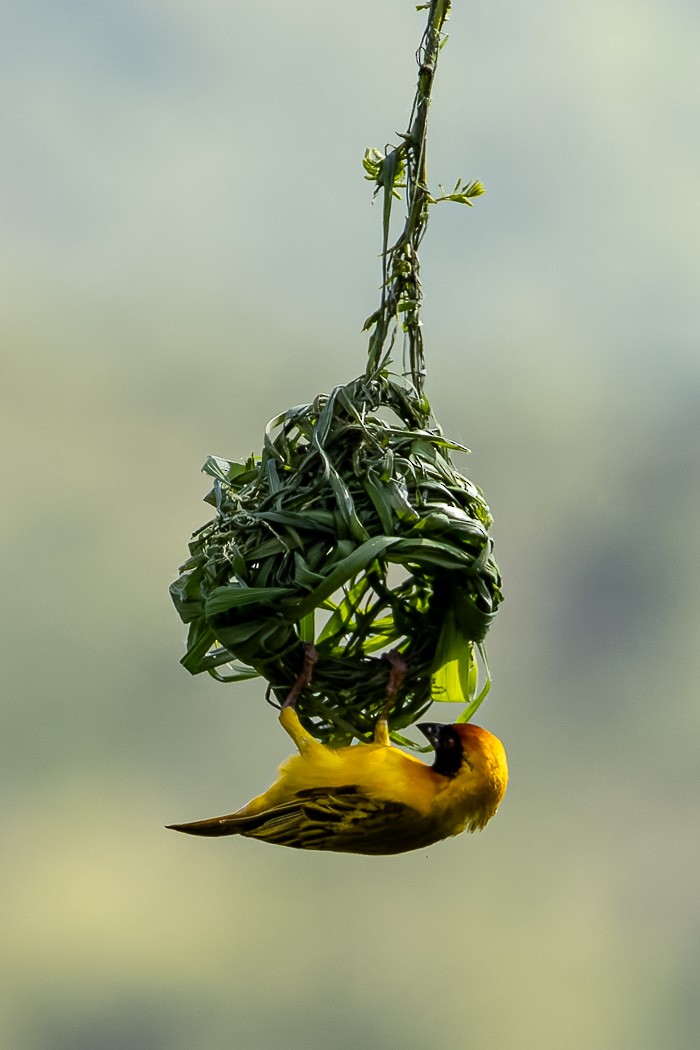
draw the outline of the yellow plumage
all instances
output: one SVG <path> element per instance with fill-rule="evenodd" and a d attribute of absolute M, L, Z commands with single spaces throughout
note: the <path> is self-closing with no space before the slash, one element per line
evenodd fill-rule
<path fill-rule="evenodd" d="M 419 726 L 435 748 L 436 756 L 433 767 L 391 745 L 385 719 L 378 723 L 374 741 L 331 750 L 304 730 L 291 703 L 280 711 L 280 721 L 300 751 L 280 765 L 278 778 L 268 790 L 231 815 L 170 827 L 190 834 L 213 836 L 238 834 L 296 848 L 370 854 L 391 854 L 424 847 L 461 832 L 482 829 L 495 812 L 506 790 L 508 775 L 506 755 L 502 743 L 486 730 L 472 724 L 426 724 Z"/>

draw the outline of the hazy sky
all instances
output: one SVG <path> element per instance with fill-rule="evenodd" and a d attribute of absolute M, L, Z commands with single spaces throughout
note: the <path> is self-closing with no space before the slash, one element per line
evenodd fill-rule
<path fill-rule="evenodd" d="M 53 2 L 7 1 L 1 14 L 0 200 L 3 342 L 2 423 L 3 678 L 7 727 L 1 741 L 9 837 L 0 893 L 10 997 L 0 1016 L 0 1043 L 9 1050 L 88 1050 L 295 1047 L 516 1047 L 520 1050 L 685 1050 L 697 1028 L 697 870 L 699 557 L 700 233 L 700 8 L 684 0 L 473 4 L 456 0 L 433 97 L 429 170 L 433 185 L 480 177 L 488 191 L 472 208 L 436 207 L 422 251 L 429 397 L 447 433 L 475 450 L 464 466 L 490 501 L 507 597 L 488 640 L 494 686 L 478 717 L 505 740 L 513 781 L 501 811 L 484 834 L 395 860 L 307 856 L 254 843 L 174 841 L 160 826 L 233 808 L 264 787 L 288 748 L 256 681 L 229 689 L 180 669 L 184 633 L 166 594 L 193 530 L 208 518 L 200 467 L 208 452 L 236 458 L 257 450 L 268 418 L 360 373 L 364 364 L 363 320 L 378 304 L 380 215 L 360 166 L 364 148 L 390 142 L 407 124 L 423 17 L 408 0 L 348 3 Z"/>

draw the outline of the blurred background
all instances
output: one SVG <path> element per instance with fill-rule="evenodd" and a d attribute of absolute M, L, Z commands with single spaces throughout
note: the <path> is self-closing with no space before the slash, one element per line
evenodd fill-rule
<path fill-rule="evenodd" d="M 488 641 L 494 685 L 478 719 L 505 740 L 512 770 L 508 796 L 488 830 L 409 855 L 382 859 L 299 853 L 243 840 L 196 841 L 164 831 L 163 824 L 232 810 L 265 787 L 289 748 L 257 681 L 230 687 L 183 671 L 184 631 L 167 596 L 192 531 L 209 519 L 200 467 L 209 452 L 236 459 L 259 449 L 268 418 L 362 372 L 367 344 L 360 327 L 378 301 L 381 212 L 362 173 L 361 154 L 405 131 L 415 83 L 414 53 L 426 18 L 407 0 L 245 4 L 221 0 L 6 0 L 2 16 L 2 425 L 3 732 L 1 761 L 3 824 L 0 1044 L 6 1050 L 367 1048 L 677 1050 L 695 1045 L 698 1022 L 698 731 L 700 360 L 699 346 L 700 13 L 688 0 L 594 0 L 584 5 L 455 2 L 434 94 L 429 165 L 433 185 L 480 177 L 488 191 L 472 208 L 436 207 L 422 252 L 429 398 L 446 432 L 474 450 L 461 466 L 488 496 L 507 597 Z"/>

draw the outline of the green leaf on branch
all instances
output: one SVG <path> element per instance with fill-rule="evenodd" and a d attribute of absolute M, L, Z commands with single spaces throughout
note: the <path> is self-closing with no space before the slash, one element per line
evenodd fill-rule
<path fill-rule="evenodd" d="M 393 198 L 402 199 L 398 189 L 405 189 L 406 185 L 405 177 L 406 169 L 404 151 L 404 145 L 389 150 L 386 154 L 375 148 L 365 150 L 362 162 L 366 172 L 365 179 L 376 182 L 375 195 L 382 189 L 391 191 Z"/>
<path fill-rule="evenodd" d="M 463 183 L 459 178 L 453 190 L 450 193 L 446 192 L 443 186 L 439 184 L 440 196 L 437 197 L 429 196 L 428 201 L 431 204 L 435 204 L 445 201 L 451 201 L 472 206 L 472 200 L 484 194 L 485 189 L 482 183 L 477 180 L 467 183 Z"/>

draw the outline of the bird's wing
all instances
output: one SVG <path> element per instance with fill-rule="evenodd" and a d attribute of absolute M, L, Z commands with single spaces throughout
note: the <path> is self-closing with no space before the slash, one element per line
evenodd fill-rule
<path fill-rule="evenodd" d="M 299 791 L 292 800 L 257 814 L 232 818 L 229 833 L 236 833 L 273 843 L 297 848 L 380 854 L 398 852 L 422 843 L 412 841 L 422 821 L 420 814 L 406 804 L 369 797 L 355 786 L 312 788 Z"/>

